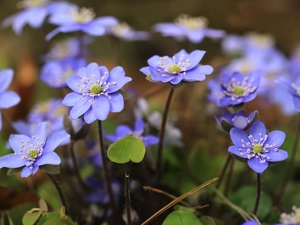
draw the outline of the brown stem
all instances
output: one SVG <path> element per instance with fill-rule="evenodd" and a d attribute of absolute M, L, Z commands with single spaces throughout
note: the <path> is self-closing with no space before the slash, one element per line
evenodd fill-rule
<path fill-rule="evenodd" d="M 170 89 L 166 104 L 164 109 L 162 121 L 160 130 L 160 134 L 158 147 L 157 164 L 157 177 L 158 183 L 160 183 L 162 178 L 162 154 L 163 146 L 164 142 L 165 130 L 167 119 L 168 114 L 172 97 L 174 92 L 174 89 L 171 85 Z"/>
<path fill-rule="evenodd" d="M 259 205 L 260 201 L 261 189 L 261 176 L 258 172 L 257 175 L 257 193 L 255 205 L 253 212 L 254 215 L 256 215 Z"/>

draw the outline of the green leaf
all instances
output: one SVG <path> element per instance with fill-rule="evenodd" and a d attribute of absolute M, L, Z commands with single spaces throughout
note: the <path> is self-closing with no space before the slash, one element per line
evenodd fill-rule
<path fill-rule="evenodd" d="M 23 167 L 19 167 L 21 168 L 9 168 L 7 172 L 7 176 L 10 176 L 18 173 L 22 171 Z"/>
<path fill-rule="evenodd" d="M 162 224 L 163 225 L 202 225 L 202 223 L 200 221 L 194 214 L 191 210 L 181 209 L 179 209 L 169 214 Z"/>
<path fill-rule="evenodd" d="M 60 172 L 60 166 L 58 165 L 54 165 L 46 164 L 48 165 L 43 165 L 39 167 L 40 169 L 49 174 L 59 174 Z"/>
<path fill-rule="evenodd" d="M 37 220 L 39 219 L 42 214 L 43 210 L 38 208 L 33 208 L 32 210 L 28 211 L 27 212 L 23 217 L 22 219 L 22 223 L 25 225 L 34 225 Z"/>
<path fill-rule="evenodd" d="M 142 161 L 145 155 L 146 150 L 144 144 L 141 140 L 137 138 L 132 135 L 126 135 L 125 137 L 120 139 L 109 146 L 107 153 L 108 157 L 111 161 L 116 163 L 123 164 L 129 162 L 130 160 L 135 163 L 138 163 Z"/>
<path fill-rule="evenodd" d="M 44 211 L 48 211 L 48 207 L 47 204 L 44 199 L 41 198 L 39 201 L 39 207 Z"/>
<path fill-rule="evenodd" d="M 227 109 L 232 113 L 236 113 L 242 110 L 243 109 L 244 103 L 239 104 L 230 106 L 227 107 Z"/>
<path fill-rule="evenodd" d="M 55 225 L 53 224 L 58 225 L 76 225 L 76 223 L 75 223 L 70 219 L 67 217 L 62 218 L 58 217 L 60 218 L 56 218 L 49 220 L 42 225 Z"/>
<path fill-rule="evenodd" d="M 128 99 L 129 97 L 130 99 L 130 94 L 125 91 L 120 89 L 118 92 L 123 96 L 124 100 Z"/>
<path fill-rule="evenodd" d="M 57 213 L 48 213 L 44 214 L 44 215 L 39 222 L 38 225 L 44 225 L 46 222 L 55 218 L 59 218 L 61 216 Z"/>
<path fill-rule="evenodd" d="M 30 210 L 36 206 L 32 203 L 24 203 L 26 204 L 19 205 L 13 208 L 9 211 L 9 216 L 11 219 L 14 225 L 23 225 L 22 222 L 21 218 L 23 218 L 24 214 L 29 210 Z"/>

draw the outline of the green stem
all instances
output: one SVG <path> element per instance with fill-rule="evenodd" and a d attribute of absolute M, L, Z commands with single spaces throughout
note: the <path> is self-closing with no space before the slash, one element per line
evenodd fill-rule
<path fill-rule="evenodd" d="M 168 114 L 172 97 L 174 92 L 174 89 L 171 85 L 170 89 L 166 104 L 164 109 L 161 126 L 160 131 L 159 142 L 158 146 L 157 165 L 157 178 L 159 184 L 162 178 L 162 154 L 163 146 L 164 142 L 165 130 L 167 119 Z"/>
<path fill-rule="evenodd" d="M 277 198 L 280 203 L 280 198 L 283 196 L 286 189 L 288 183 L 292 174 L 292 170 L 294 166 L 298 145 L 300 133 L 300 112 L 298 115 L 296 132 L 291 155 L 290 160 L 287 171 L 285 175 L 285 179 L 284 180 L 279 191 L 278 193 L 277 191 Z"/>
<path fill-rule="evenodd" d="M 259 205 L 261 192 L 261 176 L 258 172 L 257 174 L 257 193 L 255 205 L 253 212 L 254 215 L 256 215 Z"/>
<path fill-rule="evenodd" d="M 100 150 L 102 158 L 102 162 L 104 173 L 104 174 L 106 185 L 108 192 L 110 201 L 110 205 L 112 209 L 113 215 L 112 215 L 114 222 L 115 225 L 119 225 L 119 221 L 118 216 L 119 216 L 117 208 L 115 204 L 115 202 L 112 187 L 111 183 L 110 174 L 107 162 L 107 157 L 106 152 L 104 148 L 103 134 L 102 129 L 102 121 L 100 120 L 98 120 L 98 130 L 99 134 Z"/>
<path fill-rule="evenodd" d="M 127 225 L 131 225 L 132 224 L 131 221 L 131 214 L 130 197 L 130 189 L 129 176 L 126 172 L 125 175 L 125 196 L 126 200 L 125 204 L 126 204 L 127 222 Z"/>
<path fill-rule="evenodd" d="M 65 197 L 59 184 L 58 183 L 58 182 L 55 177 L 56 176 L 54 176 L 51 174 L 47 173 L 47 174 L 51 180 L 55 187 L 58 193 L 61 200 L 62 205 L 65 207 L 66 211 L 65 211 L 68 216 L 69 211 L 67 205 Z"/>

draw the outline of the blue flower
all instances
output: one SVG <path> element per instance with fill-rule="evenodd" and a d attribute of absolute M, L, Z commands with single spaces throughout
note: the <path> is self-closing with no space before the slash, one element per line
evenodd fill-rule
<path fill-rule="evenodd" d="M 295 81 L 296 82 L 290 82 L 286 79 L 282 78 L 277 79 L 276 82 L 282 85 L 293 97 L 293 101 L 295 110 L 298 112 L 300 112 L 300 77 L 299 75 Z"/>
<path fill-rule="evenodd" d="M 221 118 L 219 118 L 215 117 L 216 120 L 219 126 L 223 129 L 228 132 L 232 129 L 230 128 L 236 127 L 245 130 L 254 122 L 258 115 L 258 111 L 256 110 L 252 112 L 251 112 L 249 116 L 248 117 L 246 116 L 244 111 L 240 111 L 236 113 L 231 114 L 233 113 L 226 112 L 222 114 Z"/>
<path fill-rule="evenodd" d="M 254 71 L 246 76 L 240 73 L 241 72 L 229 73 L 225 72 L 221 74 L 219 81 L 211 80 L 208 82 L 208 86 L 212 93 L 209 95 L 210 100 L 214 101 L 218 106 L 222 106 L 226 107 L 241 104 L 253 100 L 256 96 L 256 91 L 259 85 L 260 81 L 259 73 L 258 71 Z"/>
<path fill-rule="evenodd" d="M 260 225 L 256 222 L 257 221 L 251 220 L 245 222 L 241 225 Z"/>
<path fill-rule="evenodd" d="M 18 13 L 11 16 L 4 20 L 3 25 L 5 27 L 12 25 L 13 30 L 17 34 L 21 34 L 22 30 L 26 23 L 28 23 L 31 27 L 36 28 L 37 28 L 41 27 L 44 21 L 47 16 L 53 14 L 53 13 L 64 12 L 67 10 L 75 7 L 74 5 L 66 2 L 51 2 L 48 0 L 24 0 L 19 3 L 20 8 L 25 8 L 24 10 Z"/>
<path fill-rule="evenodd" d="M 65 13 L 58 13 L 54 14 L 49 18 L 49 22 L 56 25 L 59 25 L 59 27 L 55 29 L 46 36 L 46 40 L 49 40 L 57 34 L 61 32 L 64 33 L 79 31 L 86 33 L 93 36 L 100 36 L 105 34 L 107 28 L 114 25 L 118 23 L 117 19 L 111 16 L 102 17 L 94 19 L 95 15 L 92 9 L 83 8 L 79 9 L 73 9 Z"/>
<path fill-rule="evenodd" d="M 45 63 L 41 70 L 40 79 L 51 87 L 56 88 L 62 88 L 67 87 L 66 80 L 69 76 L 76 74 L 76 71 L 85 66 L 86 66 L 86 61 L 84 58 L 76 57 L 70 57 L 63 60 L 52 60 Z"/>
<path fill-rule="evenodd" d="M 147 61 L 149 66 L 141 68 L 140 71 L 144 73 L 144 74 L 148 76 L 151 74 L 151 80 L 154 82 L 158 82 L 167 83 L 169 82 L 174 85 L 178 84 L 181 82 L 197 82 L 205 80 L 206 75 L 213 73 L 213 68 L 208 65 L 198 65 L 205 53 L 205 51 L 196 50 L 188 54 L 185 50 L 181 50 L 181 51 L 177 53 L 172 57 L 165 56 L 161 57 L 156 55 L 152 57 Z"/>
<path fill-rule="evenodd" d="M 9 168 L 19 168 L 23 167 L 21 174 L 21 177 L 27 177 L 36 173 L 40 166 L 48 164 L 53 165 L 59 165 L 61 161 L 60 157 L 54 152 L 55 148 L 62 142 L 71 136 L 64 131 L 56 132 L 52 134 L 47 138 L 47 125 L 45 121 L 36 125 L 35 129 L 33 131 L 31 136 L 20 134 L 11 135 L 9 139 L 9 143 L 12 148 L 14 152 L 10 154 L 0 157 L 0 169 L 4 167 Z"/>
<path fill-rule="evenodd" d="M 6 109 L 16 105 L 20 102 L 21 99 L 20 98 L 15 92 L 11 91 L 6 91 L 6 90 L 12 81 L 13 77 L 13 70 L 11 69 L 5 69 L 0 71 L 0 109 Z M 0 112 L 0 132 L 2 128 L 2 121 L 1 110 Z"/>
<path fill-rule="evenodd" d="M 82 68 L 78 71 L 78 75 L 71 76 L 67 78 L 67 84 L 74 92 L 69 93 L 64 99 L 62 103 L 68 106 L 72 106 L 70 114 L 71 119 L 76 119 L 83 115 L 85 122 L 89 124 L 96 120 L 105 120 L 110 112 L 120 112 L 124 106 L 124 101 L 123 97 L 118 91 L 127 83 L 132 80 L 130 77 L 126 77 L 124 69 L 120 66 L 116 67 L 109 72 L 105 66 L 99 66 L 95 63 L 90 63 L 86 68 Z"/>
<path fill-rule="evenodd" d="M 284 160 L 288 157 L 288 153 L 285 151 L 278 148 L 284 143 L 285 137 L 285 133 L 281 131 L 276 130 L 271 132 L 267 134 L 265 126 L 262 122 L 257 120 L 251 125 L 249 135 L 243 130 L 239 128 L 232 128 L 230 131 L 230 136 L 232 141 L 234 145 L 229 147 L 228 151 L 233 154 L 241 158 L 246 159 L 249 167 L 257 173 L 261 173 L 265 171 L 270 163 L 280 162 Z"/>
<path fill-rule="evenodd" d="M 143 135 L 144 131 L 144 121 L 141 119 L 136 119 L 135 124 L 134 130 L 133 130 L 129 127 L 126 125 L 121 125 L 116 128 L 116 134 L 114 135 L 112 134 L 106 135 L 106 137 L 109 141 L 114 142 L 115 142 L 121 138 L 125 137 L 127 134 L 131 134 L 136 137 L 143 141 L 143 142 L 146 147 L 150 145 L 154 145 L 158 144 L 159 140 L 156 136 L 150 135 Z"/>
<path fill-rule="evenodd" d="M 182 13 L 175 21 L 175 23 L 159 23 L 155 25 L 154 26 L 155 31 L 160 32 L 161 32 L 163 36 L 170 36 L 180 41 L 186 38 L 190 41 L 195 44 L 200 43 L 203 39 L 204 37 L 217 38 L 221 38 L 225 36 L 225 32 L 223 30 L 211 29 L 207 27 L 208 21 L 205 17 L 190 17 L 189 15 L 183 14 Z"/>
<path fill-rule="evenodd" d="M 132 41 L 147 40 L 151 37 L 150 36 L 149 32 L 141 31 L 136 31 L 131 28 L 127 23 L 121 22 L 123 23 L 119 23 L 108 28 L 108 33 L 109 33 L 118 38 L 128 41 Z"/>

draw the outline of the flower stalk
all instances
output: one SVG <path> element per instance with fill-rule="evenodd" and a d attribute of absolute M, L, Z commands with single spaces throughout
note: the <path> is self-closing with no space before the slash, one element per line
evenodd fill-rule
<path fill-rule="evenodd" d="M 255 205 L 253 212 L 254 215 L 256 215 L 259 205 L 260 201 L 261 189 L 261 174 L 259 173 L 257 173 L 257 193 Z"/>
<path fill-rule="evenodd" d="M 171 85 L 167 100 L 164 110 L 162 120 L 160 131 L 159 141 L 158 146 L 157 165 L 156 164 L 157 170 L 157 179 L 159 184 L 162 178 L 162 154 L 163 146 L 164 142 L 165 130 L 167 119 L 168 114 L 170 106 L 170 105 L 174 91 L 174 89 Z"/>

